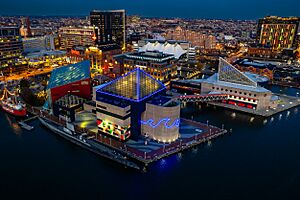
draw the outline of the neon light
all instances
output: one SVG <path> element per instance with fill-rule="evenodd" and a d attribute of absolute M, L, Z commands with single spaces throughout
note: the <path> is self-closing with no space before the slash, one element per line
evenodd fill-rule
<path fill-rule="evenodd" d="M 139 68 L 137 68 L 133 70 L 118 78 L 108 83 L 102 87 L 98 88 L 96 92 L 116 97 L 135 102 L 140 102 L 155 94 L 160 92 L 166 89 L 166 87 L 163 83 L 156 79 L 151 76 Z M 103 91 L 100 91 L 106 86 L 112 84 L 118 81 L 118 80 L 123 78 L 136 71 L 139 71 L 146 75 L 146 76 L 159 83 L 162 87 L 162 88 L 140 99 L 139 100 L 140 94 L 140 86 L 141 85 L 137 84 L 137 94 L 138 98 L 137 100 L 114 94 Z M 139 83 L 140 76 L 138 72 L 137 73 L 137 82 Z"/>
<path fill-rule="evenodd" d="M 164 122 L 165 129 L 166 128 L 168 129 L 177 127 L 178 128 L 180 124 L 180 120 L 179 118 L 174 121 L 169 127 L 168 123 L 172 120 L 169 118 L 162 118 L 158 123 L 154 124 L 154 120 L 152 119 L 147 120 L 149 121 L 145 121 L 141 120 L 141 124 L 148 125 L 152 127 L 152 128 L 156 128 L 161 124 Z"/>
<path fill-rule="evenodd" d="M 140 81 L 140 73 L 138 73 L 136 74 L 137 78 L 137 84 L 138 82 L 137 87 L 137 99 L 140 99 L 140 83 L 139 85 Z M 138 67 L 137 69 L 139 69 Z"/>

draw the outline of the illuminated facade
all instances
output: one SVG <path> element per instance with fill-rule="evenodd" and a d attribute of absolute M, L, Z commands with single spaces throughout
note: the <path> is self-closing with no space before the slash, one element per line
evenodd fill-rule
<path fill-rule="evenodd" d="M 78 63 L 69 65 L 54 69 L 51 74 L 47 88 L 48 98 L 48 103 L 50 107 L 59 99 L 67 95 L 74 95 L 86 99 L 90 99 L 91 95 L 90 96 L 91 91 L 90 70 L 90 61 L 83 61 Z"/>
<path fill-rule="evenodd" d="M 161 81 L 165 82 L 170 80 L 171 78 L 176 76 L 177 72 L 177 67 L 176 63 L 177 59 L 173 55 L 155 51 L 151 52 L 152 51 L 145 51 L 147 52 L 131 53 L 123 54 L 123 59 L 122 60 L 124 68 L 124 72 L 126 73 L 136 68 L 140 68 L 142 69 L 155 78 L 160 81 Z"/>
<path fill-rule="evenodd" d="M 80 45 L 81 46 L 91 46 L 95 44 L 94 39 L 95 34 L 93 33 L 95 32 L 93 27 L 79 28 L 75 28 L 63 27 L 59 29 L 59 30 L 60 43 L 61 49 L 71 49 L 72 47 Z"/>
<path fill-rule="evenodd" d="M 98 72 L 98 73 L 107 75 L 111 74 L 115 75 L 114 77 L 120 74 L 120 67 L 117 62 L 114 58 L 114 56 L 122 53 L 121 49 L 116 45 L 114 44 L 109 44 L 105 45 L 93 46 L 88 47 L 82 46 L 77 46 L 68 51 L 68 57 L 70 58 L 71 62 L 78 62 L 84 60 L 90 60 L 91 62 L 91 68 L 94 72 Z"/>
<path fill-rule="evenodd" d="M 217 40 L 215 36 L 211 35 L 203 34 L 203 33 L 185 29 L 179 26 L 174 29 L 171 29 L 167 31 L 164 35 L 166 39 L 171 40 L 185 40 L 191 42 L 192 46 L 196 46 L 200 48 L 201 49 L 215 49 L 217 44 Z"/>
<path fill-rule="evenodd" d="M 125 10 L 110 10 L 104 11 L 98 10 L 94 10 L 90 12 L 90 21 L 92 26 L 97 27 L 96 36 L 96 42 L 98 45 L 102 45 L 115 43 L 116 44 L 123 50 L 125 50 L 126 46 L 126 42 L 125 40 L 126 36 L 125 32 L 126 26 L 126 15 Z"/>
<path fill-rule="evenodd" d="M 244 109 L 260 110 L 264 110 L 278 106 L 277 105 L 277 101 L 273 101 L 274 97 L 272 94 L 272 92 L 258 85 L 255 77 L 250 74 L 241 72 L 236 68 L 220 57 L 219 66 L 219 71 L 215 74 L 207 79 L 198 80 L 201 84 L 201 94 L 215 93 L 228 94 L 228 99 L 221 102 L 227 104 L 234 105 L 237 109 L 242 106 Z"/>
<path fill-rule="evenodd" d="M 179 128 L 180 106 L 179 104 L 164 96 L 166 89 L 164 85 L 139 68 L 136 69 L 109 83 L 97 87 L 95 94 L 97 119 L 98 128 L 100 133 L 108 134 L 121 140 L 125 140 L 130 137 L 137 140 L 141 134 L 159 141 L 163 141 L 170 142 L 176 140 L 179 136 Z"/>
<path fill-rule="evenodd" d="M 22 62 L 19 62 L 22 57 L 23 48 L 22 39 L 19 32 L 19 28 L 17 27 L 0 27 L 0 69 L 4 71 L 8 70 L 8 68 L 17 67 Z"/>
<path fill-rule="evenodd" d="M 262 19 L 260 19 L 258 23 L 257 38 L 258 43 L 264 45 L 270 46 L 272 49 L 277 50 L 281 50 L 285 48 L 289 48 L 296 47 L 296 37 L 300 20 L 300 19 L 295 17 L 285 18 L 272 16 L 270 17 L 266 17 Z"/>

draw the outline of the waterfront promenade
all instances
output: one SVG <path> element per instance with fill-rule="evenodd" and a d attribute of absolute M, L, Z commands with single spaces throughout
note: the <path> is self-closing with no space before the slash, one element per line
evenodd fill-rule
<path fill-rule="evenodd" d="M 177 141 L 170 143 L 164 143 L 151 140 L 142 136 L 140 138 L 137 142 L 130 139 L 126 142 L 122 142 L 116 139 L 106 135 L 98 132 L 91 128 L 83 128 L 78 125 L 75 125 L 75 130 L 77 134 L 81 134 L 85 133 L 89 136 L 95 136 L 95 140 L 112 148 L 131 158 L 139 161 L 147 165 L 150 163 L 173 154 L 177 153 L 213 139 L 227 133 L 227 130 L 213 126 L 214 125 L 205 124 L 191 120 L 182 118 L 180 128 L 180 137 Z M 29 107 L 28 112 L 38 116 L 44 117 L 60 125 L 66 126 L 65 121 L 47 113 L 37 108 Z"/>

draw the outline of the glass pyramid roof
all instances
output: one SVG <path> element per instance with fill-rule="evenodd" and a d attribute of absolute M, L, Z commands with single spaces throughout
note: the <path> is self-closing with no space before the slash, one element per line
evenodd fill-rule
<path fill-rule="evenodd" d="M 90 62 L 91 61 L 88 60 L 80 62 L 70 65 L 57 68 L 52 71 L 50 79 L 48 84 L 47 89 L 49 89 L 68 84 L 74 82 L 89 78 L 90 78 Z"/>
<path fill-rule="evenodd" d="M 97 93 L 102 93 L 126 99 L 131 101 L 135 101 L 138 102 L 143 100 L 161 91 L 166 89 L 165 85 L 159 81 L 155 79 L 145 72 L 139 68 L 136 68 L 136 69 L 132 71 L 117 79 L 116 79 L 102 87 L 97 90 Z"/>
<path fill-rule="evenodd" d="M 220 81 L 237 84 L 250 86 L 257 87 L 257 83 L 252 80 L 244 74 L 237 69 L 232 65 L 222 58 L 220 58 L 219 61 L 218 77 L 218 81 Z"/>

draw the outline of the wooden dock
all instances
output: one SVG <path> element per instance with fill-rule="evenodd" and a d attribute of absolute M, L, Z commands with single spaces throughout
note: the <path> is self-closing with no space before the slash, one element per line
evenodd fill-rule
<path fill-rule="evenodd" d="M 26 119 L 19 122 L 18 123 L 21 127 L 22 128 L 28 131 L 32 130 L 33 128 L 34 130 L 34 127 L 27 124 L 27 122 L 31 121 L 37 118 L 39 116 L 35 115 L 31 117 Z"/>
<path fill-rule="evenodd" d="M 33 129 L 34 127 L 27 124 L 23 121 L 21 121 L 18 123 L 21 127 L 22 128 L 29 131 Z"/>

